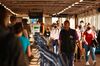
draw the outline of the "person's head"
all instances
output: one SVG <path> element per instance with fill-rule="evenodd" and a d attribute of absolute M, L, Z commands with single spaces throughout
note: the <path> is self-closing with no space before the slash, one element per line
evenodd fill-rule
<path fill-rule="evenodd" d="M 27 25 L 28 19 L 24 19 L 26 18 L 22 19 L 22 21 L 23 25 Z"/>
<path fill-rule="evenodd" d="M 6 27 L 6 23 L 7 25 L 6 20 L 8 16 L 8 12 L 6 8 L 0 4 L 0 26 Z"/>
<path fill-rule="evenodd" d="M 80 23 L 84 23 L 82 19 L 80 22 Z"/>
<path fill-rule="evenodd" d="M 57 28 L 57 24 L 56 25 L 55 23 L 54 28 Z"/>
<path fill-rule="evenodd" d="M 52 26 L 54 29 L 57 28 L 57 24 L 55 23 L 53 23 Z"/>
<path fill-rule="evenodd" d="M 79 26 L 77 25 L 75 25 L 75 29 L 79 29 Z"/>
<path fill-rule="evenodd" d="M 87 26 L 91 26 L 90 22 L 89 24 L 88 22 Z"/>
<path fill-rule="evenodd" d="M 16 15 L 12 15 L 11 17 L 10 15 L 10 20 L 11 24 L 16 24 Z"/>
<path fill-rule="evenodd" d="M 69 20 L 65 20 L 64 23 L 64 27 L 65 29 L 69 29 L 70 28 L 70 24 Z"/>
<path fill-rule="evenodd" d="M 17 22 L 14 26 L 14 32 L 18 37 L 22 36 L 23 28 L 22 22 Z"/>
<path fill-rule="evenodd" d="M 49 31 L 50 29 L 49 25 L 46 29 L 47 30 Z"/>
<path fill-rule="evenodd" d="M 85 21 L 81 20 L 80 23 L 80 24 L 83 28 L 84 25 L 84 22 Z"/>
<path fill-rule="evenodd" d="M 86 30 L 87 30 L 87 31 L 91 29 L 91 26 L 88 26 Z"/>
<path fill-rule="evenodd" d="M 59 21 L 57 19 L 56 23 L 58 27 L 59 25 Z"/>

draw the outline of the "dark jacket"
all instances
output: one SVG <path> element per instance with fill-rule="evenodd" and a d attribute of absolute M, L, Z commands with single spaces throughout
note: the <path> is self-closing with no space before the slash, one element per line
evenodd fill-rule
<path fill-rule="evenodd" d="M 75 48 L 75 43 L 78 38 L 77 35 L 76 31 L 73 29 L 69 29 L 68 31 L 64 29 L 62 29 L 60 33 L 59 40 L 60 38 L 61 44 L 61 51 L 69 54 L 69 53 L 74 52 Z"/>
<path fill-rule="evenodd" d="M 9 32 L 5 32 L 7 31 L 1 28 L 0 29 L 0 66 L 27 66 L 25 61 L 24 60 L 24 53 L 23 53 L 21 45 L 17 37 L 13 34 Z"/>

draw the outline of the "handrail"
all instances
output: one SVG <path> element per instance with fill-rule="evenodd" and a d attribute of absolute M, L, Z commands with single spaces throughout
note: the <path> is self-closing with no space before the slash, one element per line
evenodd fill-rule
<path fill-rule="evenodd" d="M 56 66 L 57 66 L 56 62 L 43 52 L 41 50 L 40 52 L 44 57 L 50 61 Z"/>
<path fill-rule="evenodd" d="M 36 35 L 35 38 L 35 39 L 37 43 L 37 45 L 39 49 L 40 53 L 41 54 L 47 59 L 52 62 L 55 66 L 65 66 L 65 65 L 60 56 L 61 55 L 58 55 L 54 53 L 49 51 L 43 41 L 44 40 L 40 35 Z M 59 65 L 57 65 L 58 62 Z M 59 64 L 59 62 L 60 62 L 60 63 Z"/>
<path fill-rule="evenodd" d="M 55 62 L 57 62 L 57 55 L 53 54 L 55 53 L 50 53 L 50 52 L 45 50 L 39 46 L 40 50 L 41 51 L 45 53 L 47 55 L 53 59 L 54 59 Z"/>

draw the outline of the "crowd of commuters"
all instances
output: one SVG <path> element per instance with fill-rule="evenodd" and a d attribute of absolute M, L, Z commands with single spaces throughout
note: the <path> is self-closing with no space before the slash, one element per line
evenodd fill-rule
<path fill-rule="evenodd" d="M 49 38 L 48 40 L 49 46 L 52 46 L 49 48 L 53 48 L 53 50 L 52 51 L 57 54 L 59 54 L 57 53 L 61 54 L 66 65 L 67 66 L 74 66 L 74 62 L 77 61 L 81 62 L 82 59 L 85 59 L 86 63 L 85 65 L 90 65 L 89 62 L 89 57 L 91 52 L 91 56 L 93 61 L 93 65 L 95 66 L 96 64 L 96 57 L 95 52 L 96 48 L 98 45 L 99 37 L 97 37 L 97 34 L 94 26 L 93 26 L 89 23 L 85 23 L 85 25 L 83 21 L 80 21 L 80 25 L 78 25 L 74 28 L 76 29 L 71 29 L 70 26 L 70 22 L 67 20 L 65 20 L 61 27 L 57 24 L 59 24 L 58 20 L 57 23 L 52 24 L 52 26 L 50 27 L 48 26 L 44 33 L 44 36 Z M 49 31 L 48 29 L 49 27 Z"/>
<path fill-rule="evenodd" d="M 74 64 L 74 53 L 76 40 L 78 39 L 77 34 L 75 30 L 70 28 L 70 23 L 67 19 L 64 23 L 64 25 L 60 27 L 58 20 L 57 22 L 51 25 L 53 26 L 48 28 L 52 28 L 49 30 L 49 34 L 51 35 L 48 36 L 50 41 L 49 43 L 52 44 L 48 46 L 52 46 L 49 48 L 53 48 L 53 50 L 52 51 L 56 54 L 61 54 L 64 61 L 66 65 L 67 66 L 73 66 Z M 48 34 L 44 33 L 44 36 Z"/>
<path fill-rule="evenodd" d="M 93 61 L 93 65 L 97 64 L 96 63 L 96 57 L 95 52 L 98 41 L 100 44 L 100 35 L 97 37 L 96 32 L 94 28 L 90 23 L 83 25 L 85 23 L 82 21 L 81 20 L 80 25 L 77 25 L 74 30 L 70 28 L 70 24 L 69 20 L 65 20 L 61 27 L 60 26 L 58 20 L 56 23 L 52 24 L 52 27 L 48 26 L 47 26 L 45 31 L 44 34 L 45 39 L 46 37 L 48 47 L 49 49 L 52 48 L 52 52 L 54 52 L 56 54 L 61 54 L 64 61 L 66 65 L 67 66 L 74 66 L 74 60 L 77 61 L 75 60 L 81 61 L 81 59 L 85 57 L 86 65 L 91 65 L 89 64 L 89 60 L 90 52 L 91 52 L 92 59 Z M 22 22 L 16 22 L 16 16 L 11 16 L 10 21 L 11 22 L 9 25 L 9 21 L 7 21 L 9 15 L 8 13 L 9 11 L 5 9 L 5 7 L 0 4 L 0 54 L 0 66 L 28 66 L 29 63 L 26 62 L 29 62 L 25 59 L 27 58 L 31 58 L 32 56 L 30 45 L 29 39 L 28 36 L 29 36 L 28 33 L 26 26 L 27 26 L 27 20 L 25 19 L 22 20 Z M 98 34 L 100 34 L 100 30 L 99 32 Z M 97 40 L 95 39 L 97 38 Z"/>

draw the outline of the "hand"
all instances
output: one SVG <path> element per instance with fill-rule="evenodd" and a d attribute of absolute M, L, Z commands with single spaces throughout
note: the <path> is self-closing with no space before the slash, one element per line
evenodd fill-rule
<path fill-rule="evenodd" d="M 88 45 L 88 42 L 86 41 L 85 40 L 85 44 Z"/>
<path fill-rule="evenodd" d="M 61 53 L 61 49 L 58 49 L 59 53 L 60 55 Z"/>

